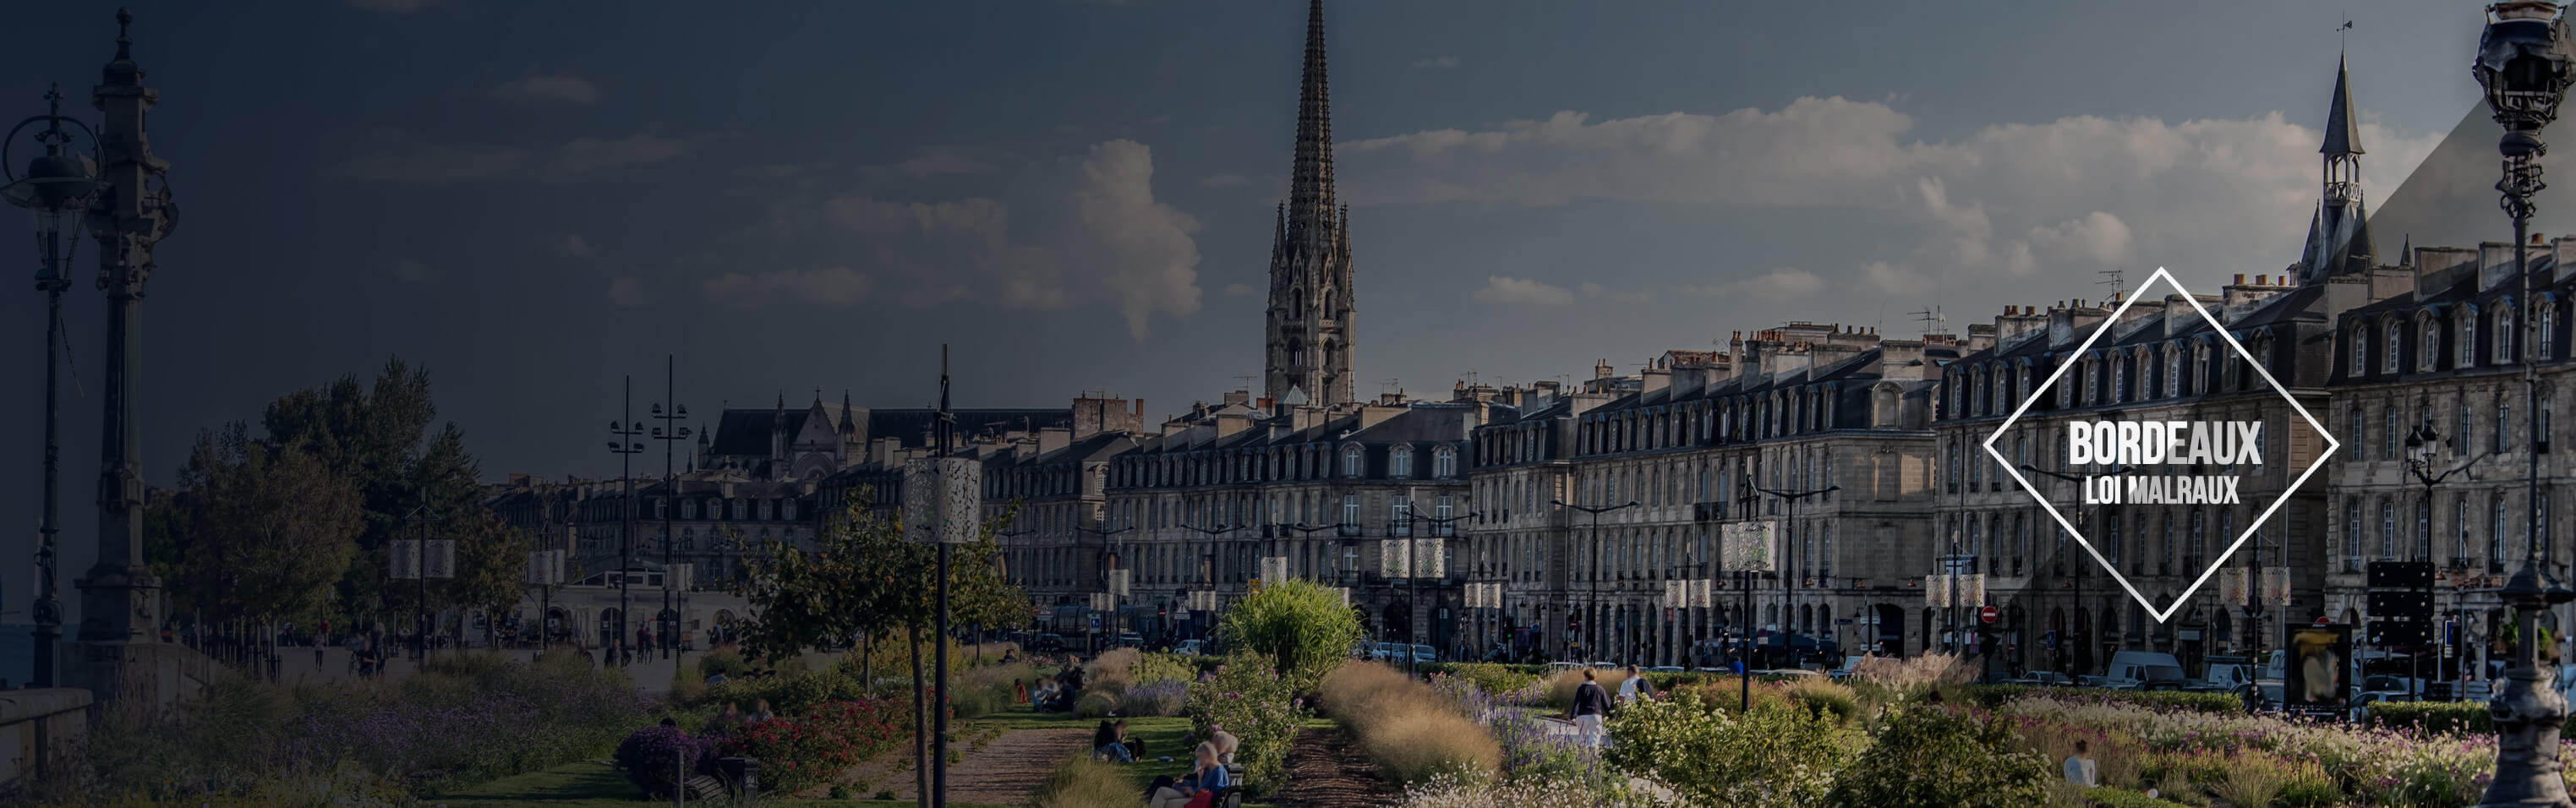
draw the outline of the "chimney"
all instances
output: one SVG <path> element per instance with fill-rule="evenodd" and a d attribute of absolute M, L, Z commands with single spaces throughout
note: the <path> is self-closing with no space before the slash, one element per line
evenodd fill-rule
<path fill-rule="evenodd" d="M 1065 427 L 1042 427 L 1037 432 L 1037 452 L 1042 454 L 1064 448 L 1072 442 L 1072 431 Z"/>
<path fill-rule="evenodd" d="M 1883 340 L 1879 343 L 1881 371 L 1880 378 L 1917 380 L 1925 378 L 1925 343 L 1920 340 Z"/>

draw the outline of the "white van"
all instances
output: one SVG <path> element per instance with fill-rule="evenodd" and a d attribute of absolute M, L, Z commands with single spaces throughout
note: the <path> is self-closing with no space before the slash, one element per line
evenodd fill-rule
<path fill-rule="evenodd" d="M 2103 686 L 2111 689 L 2134 690 L 2180 690 L 2188 685 L 2189 681 L 2179 660 L 2172 654 L 2142 651 L 2121 651 L 2116 653 L 2100 680 Z"/>

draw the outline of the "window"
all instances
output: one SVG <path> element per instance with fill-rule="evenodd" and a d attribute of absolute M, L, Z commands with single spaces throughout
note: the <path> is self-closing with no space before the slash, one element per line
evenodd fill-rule
<path fill-rule="evenodd" d="M 1454 448 L 1447 446 L 1441 446 L 1434 450 L 1433 457 L 1434 463 L 1432 475 L 1439 478 L 1449 478 L 1457 476 L 1457 454 Z"/>
<path fill-rule="evenodd" d="M 2555 358 L 2554 342 L 2555 305 L 2553 300 L 2544 299 L 2536 306 L 2535 321 L 2537 333 L 2534 340 L 2535 360 L 2543 360 Z"/>
<path fill-rule="evenodd" d="M 2350 332 L 2351 356 L 2348 366 L 2349 375 L 2360 376 L 2365 374 L 2368 366 L 2368 333 L 2366 329 L 2357 327 Z"/>
<path fill-rule="evenodd" d="M 1363 449 L 1355 444 L 1344 448 L 1342 458 L 1342 472 L 1345 477 L 1361 477 L 1363 466 Z"/>
<path fill-rule="evenodd" d="M 2348 459 L 2357 461 L 2363 459 L 2365 426 L 2363 410 L 2360 405 L 2354 404 L 2348 408 L 2346 423 L 2348 436 L 2344 443 L 2347 448 Z"/>
<path fill-rule="evenodd" d="M 2122 519 L 2120 514 L 2115 512 L 2108 515 L 2106 538 L 2104 546 L 2106 563 L 2116 569 L 2119 565 L 2123 552 Z"/>
<path fill-rule="evenodd" d="M 686 519 L 693 520 L 698 518 L 698 503 L 694 500 L 684 500 L 681 505 L 681 518 Z"/>
<path fill-rule="evenodd" d="M 2453 555 L 2455 561 L 2465 565 L 2472 556 L 2471 545 L 2471 532 L 2469 528 L 2472 518 L 2466 494 L 2455 495 L 2454 511 L 2457 530 Z"/>
<path fill-rule="evenodd" d="M 707 519 L 713 520 L 722 518 L 722 501 L 718 499 L 707 499 L 705 505 L 705 515 Z"/>
<path fill-rule="evenodd" d="M 2494 333 L 2493 360 L 2495 364 L 2506 364 L 2514 361 L 2514 316 L 2511 301 L 2500 301 L 2494 316 Z"/>
<path fill-rule="evenodd" d="M 2402 333 L 2400 324 L 2392 320 L 2385 327 L 2386 339 L 2383 366 L 2385 372 L 2392 374 L 2401 371 Z"/>
<path fill-rule="evenodd" d="M 2492 501 L 2492 521 L 2489 541 L 2487 565 L 2490 572 L 2501 572 L 2504 568 L 2503 560 L 2506 555 L 2506 538 L 2510 532 L 2507 500 L 2503 494 L 2496 494 Z"/>
<path fill-rule="evenodd" d="M 2177 342 L 2168 348 L 2166 356 L 2167 361 L 2165 373 L 2166 393 L 2167 397 L 2178 397 L 2184 393 L 2182 384 L 2185 348 L 2184 344 Z"/>
<path fill-rule="evenodd" d="M 1954 441 L 1948 445 L 1948 468 L 1949 472 L 1945 480 L 1945 487 L 1948 493 L 1959 493 L 1959 481 L 1962 474 L 1962 464 L 1958 442 Z"/>
<path fill-rule="evenodd" d="M 1360 524 L 1360 497 L 1356 495 L 1344 495 L 1341 524 L 1345 535 L 1354 535 Z"/>
<path fill-rule="evenodd" d="M 2493 451 L 2499 454 L 2509 453 L 2512 448 L 2510 442 L 2511 407 L 2501 395 L 2496 400 L 2496 420 L 2493 427 Z"/>
<path fill-rule="evenodd" d="M 1411 526 L 1412 520 L 1410 496 L 1398 495 L 1392 498 L 1390 509 L 1390 534 L 1396 536 L 1412 536 Z"/>
<path fill-rule="evenodd" d="M 2192 570 L 2204 570 L 2207 550 L 2207 533 L 2206 512 L 2196 510 L 2191 513 L 2191 520 L 2189 542 L 2187 549 L 2187 567 Z"/>
<path fill-rule="evenodd" d="M 1412 449 L 1408 446 L 1399 445 L 1390 449 L 1387 476 L 1394 478 L 1405 478 L 1411 476 L 1413 456 Z"/>
<path fill-rule="evenodd" d="M 745 499 L 736 499 L 731 501 L 731 518 L 735 520 L 742 520 L 747 518 L 749 501 Z"/>
<path fill-rule="evenodd" d="M 2476 317 L 2474 309 L 2463 307 L 2453 315 L 2457 320 L 2458 335 L 2455 341 L 2455 368 L 2466 369 L 2475 365 L 2475 325 Z"/>
<path fill-rule="evenodd" d="M 2396 516 L 2393 502 L 2384 496 L 2379 503 L 2380 520 L 2379 531 L 2380 540 L 2379 555 L 2382 560 L 2396 560 Z"/>
<path fill-rule="evenodd" d="M 1454 507 L 1453 497 L 1445 494 L 1437 498 L 1435 506 L 1433 535 L 1445 537 L 1455 536 Z"/>
<path fill-rule="evenodd" d="M 2428 562 L 2432 560 L 2431 535 L 2431 526 L 2432 520 L 2430 499 L 2417 501 L 2416 516 L 2416 538 L 2414 552 L 2415 560 Z"/>
<path fill-rule="evenodd" d="M 2403 440 L 2401 432 L 2404 421 L 2401 405 L 2392 404 L 2383 411 L 2382 428 L 2383 432 L 2380 459 L 2385 460 L 2398 460 Z"/>
<path fill-rule="evenodd" d="M 774 518 L 775 510 L 775 500 L 764 499 L 759 501 L 758 511 L 760 520 L 770 520 Z"/>
<path fill-rule="evenodd" d="M 681 549 L 685 551 L 695 549 L 695 533 L 694 528 L 687 528 L 682 531 Z"/>
<path fill-rule="evenodd" d="M 2428 317 L 2423 320 L 2418 348 L 2418 370 L 2429 371 L 2435 369 L 2436 358 L 2439 354 L 2439 338 L 2440 328 L 2437 321 Z"/>

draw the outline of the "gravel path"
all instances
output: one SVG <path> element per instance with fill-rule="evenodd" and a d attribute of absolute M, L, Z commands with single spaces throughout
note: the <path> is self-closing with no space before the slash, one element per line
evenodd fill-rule
<path fill-rule="evenodd" d="M 1285 783 L 1269 800 L 1281 808 L 1353 808 L 1386 805 L 1398 798 L 1398 790 L 1380 778 L 1375 765 L 1341 729 L 1306 728 L 1299 732 L 1286 763 Z"/>
<path fill-rule="evenodd" d="M 1036 790 L 1066 756 L 1083 751 L 1093 730 L 1080 728 L 1008 730 L 981 749 L 966 752 L 962 760 L 950 764 L 947 770 L 948 800 L 954 803 L 1006 805 L 1026 805 Z M 895 799 L 910 800 L 916 797 L 915 774 L 907 765 L 912 759 L 910 745 L 900 745 L 857 767 L 847 779 L 865 783 L 858 797 L 872 797 L 880 790 L 892 790 Z"/>

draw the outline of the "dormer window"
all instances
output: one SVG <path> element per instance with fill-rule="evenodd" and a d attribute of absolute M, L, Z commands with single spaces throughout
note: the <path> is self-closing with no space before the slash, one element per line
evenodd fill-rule
<path fill-rule="evenodd" d="M 2386 324 L 2383 368 L 2384 372 L 2392 374 L 2398 373 L 2401 369 L 2402 339 L 2402 331 L 2399 323 L 2392 321 Z"/>
<path fill-rule="evenodd" d="M 1391 449 L 1389 455 L 1389 477 L 1398 479 L 1410 477 L 1412 469 L 1413 453 L 1410 447 L 1399 445 Z"/>
<path fill-rule="evenodd" d="M 2365 328 L 2357 327 L 2351 331 L 2351 357 L 2347 367 L 2351 376 L 2364 376 L 2367 372 L 2369 354 L 2368 345 L 2368 332 Z"/>
<path fill-rule="evenodd" d="M 2434 370 L 2438 354 L 2440 329 L 2438 321 L 2426 316 L 2421 324 L 2418 352 L 2418 369 L 2424 371 Z"/>
<path fill-rule="evenodd" d="M 1356 478 L 1361 476 L 1364 468 L 1364 458 L 1362 448 L 1356 444 L 1344 448 L 1342 455 L 1342 472 L 1345 477 Z"/>
<path fill-rule="evenodd" d="M 1432 476 L 1436 478 L 1451 478 L 1457 476 L 1457 455 L 1455 449 L 1447 446 L 1443 446 L 1434 450 Z"/>
<path fill-rule="evenodd" d="M 2506 364 L 2514 361 L 2514 308 L 2511 301 L 2507 300 L 2497 307 L 2494 322 L 2495 332 L 2494 337 L 2493 360 L 2494 364 Z"/>
<path fill-rule="evenodd" d="M 2476 315 L 2474 309 L 2463 307 L 2454 315 L 2457 320 L 2457 338 L 2455 368 L 2464 369 L 2475 366 L 2475 329 Z"/>

